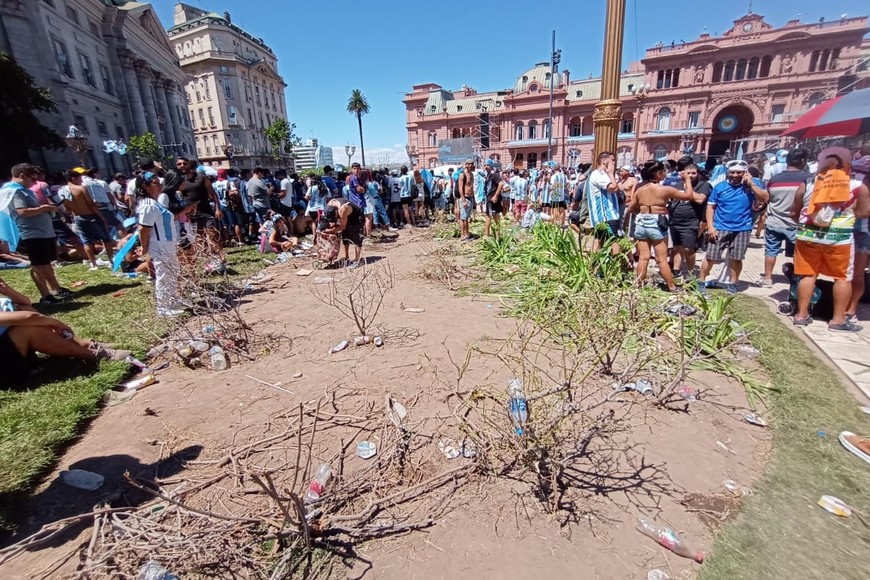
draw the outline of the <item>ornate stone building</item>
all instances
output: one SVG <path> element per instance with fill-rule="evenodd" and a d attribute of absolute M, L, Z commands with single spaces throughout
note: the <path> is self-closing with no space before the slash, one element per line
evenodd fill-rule
<path fill-rule="evenodd" d="M 128 140 L 131 136 L 152 132 L 168 154 L 177 155 L 193 151 L 193 135 L 184 105 L 183 88 L 188 79 L 180 68 L 160 22 L 150 4 L 120 0 L 0 0 L 0 50 L 9 53 L 34 78 L 37 85 L 49 88 L 57 104 L 58 114 L 44 117 L 43 122 L 64 137 L 71 124 L 76 124 L 84 138 L 80 153 L 70 150 L 33 152 L 31 160 L 51 170 L 67 169 L 81 163 L 100 168 L 105 174 L 131 168 L 127 156 L 104 150 L 104 141 Z"/>
<path fill-rule="evenodd" d="M 191 76 L 185 88 L 187 105 L 194 128 L 197 156 L 204 164 L 230 166 L 228 154 L 232 156 L 232 165 L 252 168 L 256 166 L 275 168 L 289 165 L 289 158 L 275 160 L 262 131 L 278 118 L 286 118 L 284 90 L 287 86 L 277 71 L 277 58 L 265 42 L 233 24 L 229 12 L 219 16 L 179 2 L 175 7 L 174 25 L 167 32 L 183 70 Z"/>
<path fill-rule="evenodd" d="M 640 63 L 633 63 L 620 79 L 622 109 L 617 152 L 621 163 L 652 158 L 676 157 L 690 151 L 699 160 L 722 155 L 773 150 L 786 143 L 779 136 L 793 120 L 819 102 L 845 92 L 870 85 L 870 43 L 863 38 L 868 29 L 866 16 L 809 24 L 793 20 L 775 29 L 761 16 L 750 12 L 738 19 L 720 38 L 705 34 L 690 42 L 650 47 Z M 431 83 L 414 86 L 405 97 L 409 157 L 422 167 L 458 162 L 462 155 L 496 159 L 507 166 L 534 167 L 546 161 L 550 130 L 548 119 L 550 67 L 545 61 L 522 73 L 510 89 L 482 94 L 467 86 L 453 92 Z M 563 164 L 591 162 L 594 139 L 593 112 L 600 95 L 600 79 L 572 80 L 568 71 L 555 74 L 551 149 L 553 160 Z"/>

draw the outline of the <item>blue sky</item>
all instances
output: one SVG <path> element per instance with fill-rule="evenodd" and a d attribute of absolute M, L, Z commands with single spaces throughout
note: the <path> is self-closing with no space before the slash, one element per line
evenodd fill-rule
<path fill-rule="evenodd" d="M 450 0 L 422 4 L 434 7 L 430 13 L 420 14 L 415 5 L 373 0 L 364 3 L 336 0 L 324 4 L 266 0 L 188 0 L 187 4 L 219 13 L 228 10 L 234 23 L 266 41 L 277 55 L 280 72 L 285 79 L 288 116 L 296 125 L 299 138 L 317 137 L 323 143 L 337 148 L 335 162 L 345 163 L 344 143 L 359 143 L 356 120 L 345 111 L 348 96 L 354 87 L 362 90 L 371 105 L 371 113 L 363 118 L 367 162 L 404 161 L 405 119 L 402 97 L 415 83 L 434 82 L 453 90 L 466 83 L 481 92 L 512 87 L 516 77 L 535 63 L 548 60 L 552 29 L 556 30 L 558 47 L 563 51 L 561 68 L 570 70 L 573 80 L 600 75 L 605 0 L 556 0 L 526 3 L 484 0 L 473 2 Z M 749 0 L 695 3 L 694 11 L 685 10 L 694 3 L 672 0 L 627 0 L 623 57 L 626 64 L 642 57 L 645 48 L 656 43 L 696 39 L 705 29 L 712 34 L 721 33 L 749 9 Z M 794 17 L 806 22 L 838 19 L 842 13 L 854 16 L 870 13 L 866 0 L 753 0 L 751 9 L 777 28 Z M 151 0 L 164 25 L 171 26 L 175 0 Z"/>

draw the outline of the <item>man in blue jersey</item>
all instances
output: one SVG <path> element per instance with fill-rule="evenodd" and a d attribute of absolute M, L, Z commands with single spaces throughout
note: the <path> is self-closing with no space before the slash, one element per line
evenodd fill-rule
<path fill-rule="evenodd" d="M 618 187 L 615 172 L 615 155 L 611 152 L 601 152 L 597 159 L 597 167 L 589 176 L 588 196 L 589 218 L 594 231 L 594 237 L 593 250 L 599 250 L 606 241 L 611 241 L 611 250 L 613 254 L 618 254 L 620 250 L 618 239 L 624 236 L 619 210 Z"/>
<path fill-rule="evenodd" d="M 411 210 L 412 198 L 412 190 L 415 184 L 413 175 L 409 174 L 407 166 L 402 166 L 400 169 L 399 183 L 401 188 L 400 200 L 404 215 L 407 226 L 416 226 Z"/>
<path fill-rule="evenodd" d="M 567 179 L 561 167 L 556 166 L 550 179 L 550 196 L 554 222 L 559 224 L 560 226 L 564 225 L 565 217 L 565 211 L 567 207 L 566 201 Z"/>

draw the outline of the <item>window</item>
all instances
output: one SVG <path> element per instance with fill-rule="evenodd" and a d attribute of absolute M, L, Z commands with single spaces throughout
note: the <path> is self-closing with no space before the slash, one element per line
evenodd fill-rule
<path fill-rule="evenodd" d="M 223 85 L 225 97 L 227 99 L 233 99 L 233 95 L 232 88 L 231 84 L 229 80 L 225 80 L 224 82 L 223 80 Z"/>
<path fill-rule="evenodd" d="M 102 83 L 104 92 L 109 95 L 114 95 L 114 91 L 110 76 L 109 71 L 106 65 L 100 62 L 99 66 Z"/>
<path fill-rule="evenodd" d="M 594 122 L 592 116 L 588 116 L 583 119 L 581 132 L 582 136 L 590 136 L 594 134 Z"/>
<path fill-rule="evenodd" d="M 523 140 L 524 123 L 520 122 L 515 123 L 515 140 Z"/>
<path fill-rule="evenodd" d="M 759 78 L 767 78 L 769 75 L 772 62 L 772 58 L 770 55 L 762 57 L 761 62 L 759 74 Z"/>
<path fill-rule="evenodd" d="M 68 5 L 67 4 L 66 11 L 67 17 L 73 22 L 77 25 L 79 24 L 78 14 L 74 8 Z"/>
<path fill-rule="evenodd" d="M 99 135 L 108 137 L 109 133 L 105 122 L 101 120 L 97 120 L 97 126 Z"/>
<path fill-rule="evenodd" d="M 428 144 L 431 148 L 436 146 L 436 137 L 435 133 L 431 132 L 428 135 Z"/>
<path fill-rule="evenodd" d="M 688 119 L 688 128 L 698 128 L 700 125 L 700 111 L 690 111 Z"/>
<path fill-rule="evenodd" d="M 205 99 L 207 100 L 211 100 L 210 89 L 209 83 L 206 81 L 204 84 L 204 89 Z"/>
<path fill-rule="evenodd" d="M 735 74 L 735 80 L 743 80 L 746 78 L 748 62 L 746 59 L 740 59 L 737 63 Z"/>
<path fill-rule="evenodd" d="M 758 57 L 752 57 L 749 61 L 747 76 L 748 79 L 753 79 L 757 78 L 760 64 L 760 60 Z"/>
<path fill-rule="evenodd" d="M 656 85 L 657 89 L 661 89 L 665 88 L 665 71 L 663 70 L 659 70 L 657 74 L 657 81 Z"/>
<path fill-rule="evenodd" d="M 261 102 L 260 95 L 260 91 L 259 87 L 255 87 L 255 99 L 258 106 L 262 104 Z"/>
<path fill-rule="evenodd" d="M 195 138 L 196 148 L 196 152 L 198 156 L 202 156 L 202 149 L 200 143 L 200 139 L 197 135 Z"/>
<path fill-rule="evenodd" d="M 820 55 L 820 51 L 816 50 L 811 53 L 811 58 L 809 68 L 809 72 L 815 72 L 817 68 Z"/>
<path fill-rule="evenodd" d="M 583 91 L 581 90 L 576 90 L 575 93 L 575 97 L 577 98 L 581 98 L 583 95 Z"/>
<path fill-rule="evenodd" d="M 718 83 L 722 81 L 724 63 L 720 61 L 715 63 L 714 62 L 712 82 L 714 83 Z"/>
<path fill-rule="evenodd" d="M 195 130 L 197 128 L 195 118 L 191 109 L 190 114 L 191 128 Z"/>
<path fill-rule="evenodd" d="M 535 153 L 529 153 L 528 156 L 528 160 L 527 167 L 530 169 L 537 167 L 537 154 Z"/>
<path fill-rule="evenodd" d="M 196 93 L 196 102 L 198 103 L 202 101 L 201 93 L 199 90 L 199 88 L 197 88 Z"/>
<path fill-rule="evenodd" d="M 726 62 L 724 70 L 723 80 L 727 82 L 734 80 L 734 75 L 736 67 L 736 62 L 733 60 L 731 60 Z"/>
<path fill-rule="evenodd" d="M 621 119 L 619 132 L 628 134 L 634 132 L 634 126 L 633 128 L 634 120 L 630 113 Z"/>
<path fill-rule="evenodd" d="M 219 154 L 220 150 L 218 142 L 218 136 L 216 135 L 212 135 L 212 143 L 215 154 Z"/>
<path fill-rule="evenodd" d="M 116 125 L 115 128 L 115 135 L 117 139 L 122 140 L 125 138 L 124 129 L 120 126 Z"/>
<path fill-rule="evenodd" d="M 663 161 L 667 159 L 668 155 L 668 149 L 663 145 L 658 145 L 654 150 L 654 158 L 659 161 Z"/>
<path fill-rule="evenodd" d="M 531 139 L 536 139 L 537 137 L 537 121 L 530 121 L 528 128 L 528 138 Z"/>
<path fill-rule="evenodd" d="M 212 128 L 216 126 L 215 119 L 213 113 L 213 109 L 212 107 L 208 107 L 208 112 L 209 124 Z"/>
<path fill-rule="evenodd" d="M 671 112 L 669 108 L 665 107 L 660 109 L 657 115 L 656 120 L 656 129 L 659 131 L 666 131 L 670 129 Z"/>
<path fill-rule="evenodd" d="M 543 138 L 545 138 L 549 139 L 551 134 L 550 125 L 550 120 L 548 119 L 544 121 L 543 126 Z"/>
<path fill-rule="evenodd" d="M 829 63 L 830 51 L 826 48 L 821 54 L 818 70 L 823 72 L 829 68 Z"/>
<path fill-rule="evenodd" d="M 672 87 L 677 88 L 679 85 L 680 69 L 673 69 L 672 76 Z"/>
<path fill-rule="evenodd" d="M 771 111 L 771 123 L 780 123 L 784 121 L 785 105 L 783 104 L 773 104 Z"/>
<path fill-rule="evenodd" d="M 809 97 L 808 102 L 808 108 L 812 108 L 818 105 L 824 101 L 824 94 L 820 92 L 815 92 Z"/>
<path fill-rule="evenodd" d="M 228 125 L 238 125 L 238 116 L 236 107 L 232 105 L 227 106 L 228 120 Z"/>
<path fill-rule="evenodd" d="M 570 120 L 569 132 L 569 136 L 574 137 L 578 137 L 582 135 L 582 119 L 575 117 Z"/>
<path fill-rule="evenodd" d="M 222 65 L 219 67 L 219 71 L 226 74 L 229 73 L 229 67 L 224 65 Z"/>
<path fill-rule="evenodd" d="M 198 108 L 198 114 L 201 128 L 205 128 L 206 124 L 205 120 L 204 111 L 201 107 L 199 110 Z"/>
<path fill-rule="evenodd" d="M 75 78 L 69 60 L 69 56 L 66 47 L 64 43 L 52 37 L 52 42 L 55 54 L 55 59 L 60 73 L 69 78 Z"/>
<path fill-rule="evenodd" d="M 88 130 L 86 120 L 84 116 L 76 114 L 74 117 L 74 122 L 81 132 L 86 135 L 88 134 Z"/>
<path fill-rule="evenodd" d="M 96 82 L 89 57 L 81 52 L 78 52 L 78 56 L 80 61 L 80 66 L 82 71 L 83 79 L 87 84 L 95 88 L 97 87 Z"/>

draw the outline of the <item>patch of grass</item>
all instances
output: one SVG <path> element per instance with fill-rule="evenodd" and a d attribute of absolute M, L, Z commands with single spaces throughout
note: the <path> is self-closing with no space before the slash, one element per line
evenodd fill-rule
<path fill-rule="evenodd" d="M 123 381 L 131 371 L 126 363 L 103 363 L 97 368 L 62 359 L 42 359 L 41 369 L 21 391 L 0 391 L 0 494 L 0 529 L 13 527 L 15 504 L 55 462 L 62 447 L 77 435 L 83 423 L 98 412 L 103 393 Z M 60 285 L 68 287 L 80 279 L 88 282 L 84 287 L 74 288 L 75 298 L 53 308 L 43 309 L 43 313 L 59 318 L 71 326 L 78 336 L 109 342 L 130 350 L 141 357 L 166 329 L 155 320 L 151 286 L 143 282 L 113 276 L 107 269 L 91 273 L 82 264 L 57 268 L 56 272 Z M 231 249 L 228 254 L 229 266 L 240 276 L 262 266 L 261 256 L 252 248 Z M 13 287 L 34 299 L 39 296 L 27 270 L 6 270 L 1 277 Z"/>
<path fill-rule="evenodd" d="M 716 537 L 712 554 L 698 574 L 701 580 L 750 578 L 757 579 L 858 579 L 867 577 L 867 564 L 870 560 L 870 530 L 855 515 L 845 521 L 815 505 L 820 495 L 834 495 L 865 514 L 870 513 L 870 466 L 842 449 L 836 437 L 843 429 L 861 433 L 870 432 L 870 420 L 858 410 L 858 405 L 826 362 L 820 359 L 758 299 L 741 297 L 734 303 L 734 311 L 739 320 L 752 323 L 757 330 L 751 335 L 752 344 L 761 350 L 759 361 L 778 390 L 766 398 L 774 428 L 772 458 L 761 479 L 753 486 L 755 493 L 746 499 L 742 512 Z M 818 436 L 819 430 L 827 433 L 825 438 Z"/>

